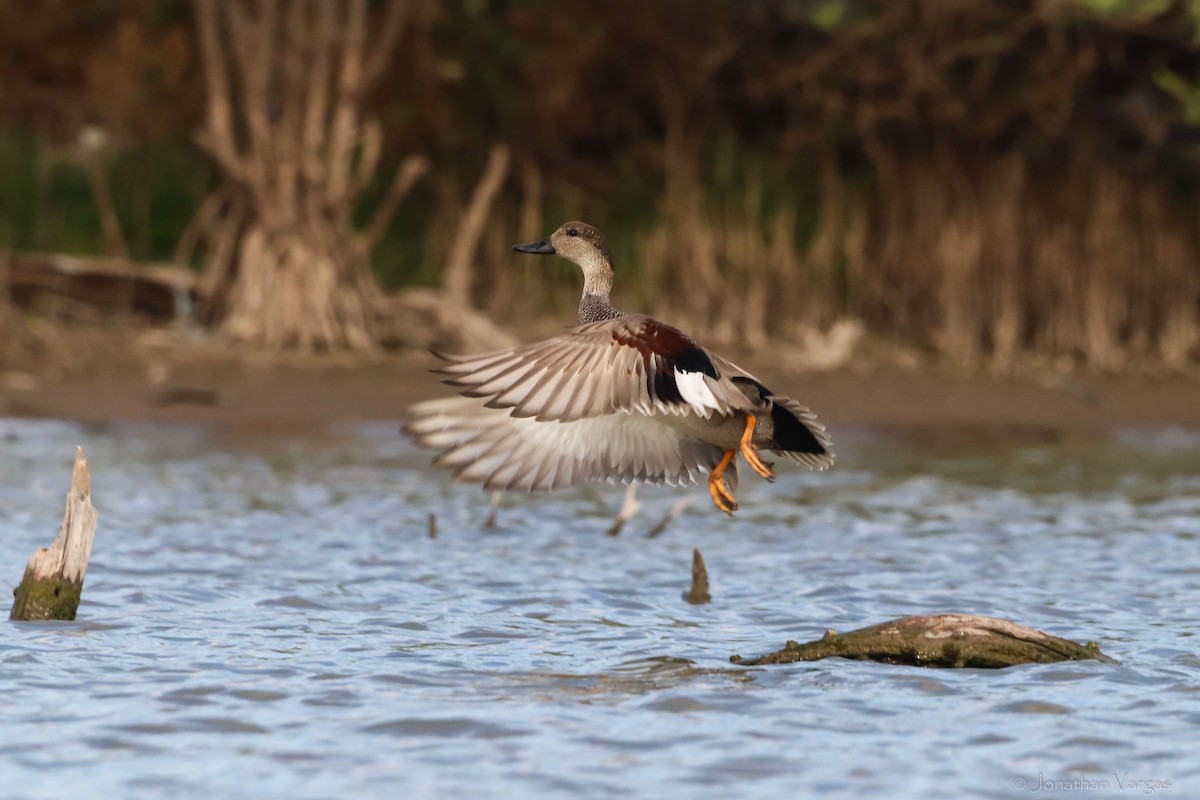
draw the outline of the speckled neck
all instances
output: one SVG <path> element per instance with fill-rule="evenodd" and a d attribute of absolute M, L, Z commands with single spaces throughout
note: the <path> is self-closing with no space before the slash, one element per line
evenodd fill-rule
<path fill-rule="evenodd" d="M 584 324 L 622 317 L 624 314 L 614 309 L 607 294 L 598 294 L 586 292 L 582 295 L 578 311 L 580 324 Z"/>

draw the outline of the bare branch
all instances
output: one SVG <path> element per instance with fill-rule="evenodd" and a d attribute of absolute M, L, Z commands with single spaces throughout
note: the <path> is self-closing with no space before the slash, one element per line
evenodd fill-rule
<path fill-rule="evenodd" d="M 236 58 L 244 94 L 241 105 L 250 135 L 250 150 L 258 156 L 267 142 L 271 140 L 267 115 L 269 104 L 269 87 L 273 61 L 267 60 L 271 50 L 269 43 L 274 37 L 274 3 L 270 0 L 264 0 L 263 13 L 253 17 L 236 0 L 230 0 L 222 4 L 227 14 L 230 42 Z"/>
<path fill-rule="evenodd" d="M 97 153 L 85 154 L 83 159 L 101 224 L 105 255 L 128 259 L 129 252 L 109 185 L 109 168 L 105 158 Z"/>
<path fill-rule="evenodd" d="M 345 199 L 351 178 L 350 171 L 351 154 L 356 146 L 359 132 L 357 108 L 361 86 L 361 72 L 367 13 L 366 0 L 350 0 L 342 35 L 342 57 L 338 75 L 337 96 L 328 151 L 328 157 L 334 169 L 329 176 L 329 189 L 334 198 Z"/>
<path fill-rule="evenodd" d="M 306 149 L 304 123 L 308 95 L 320 78 L 310 73 L 309 65 L 315 40 L 321 36 L 310 11 L 310 3 L 294 0 L 287 9 L 286 19 L 278 21 L 278 33 L 286 37 L 272 68 L 268 110 L 273 150 L 262 155 L 263 160 L 269 159 L 275 170 L 275 189 L 282 203 L 300 211 L 299 196 L 305 189 L 301 185 L 301 176 L 310 169 L 312 163 L 325 160 Z M 273 37 L 278 34 L 273 31 L 268 34 Z"/>
<path fill-rule="evenodd" d="M 173 261 L 178 264 L 189 264 L 201 238 L 217 219 L 221 211 L 230 200 L 231 194 L 228 184 L 223 183 L 217 190 L 209 194 L 202 202 L 180 236 L 173 255 Z"/>
<path fill-rule="evenodd" d="M 378 165 L 382 150 L 383 133 L 381 124 L 375 118 L 361 122 L 361 133 L 357 155 L 348 189 L 348 197 L 357 197 L 366 187 L 370 182 Z M 345 204 L 347 212 L 351 210 L 349 204 Z"/>
<path fill-rule="evenodd" d="M 408 0 L 390 0 L 378 38 L 373 47 L 369 48 L 363 72 L 362 82 L 364 89 L 368 89 L 376 83 L 383 73 L 399 40 L 407 16 L 408 8 Z"/>
<path fill-rule="evenodd" d="M 510 151 L 506 145 L 496 144 L 492 148 L 483 172 L 457 228 L 443 277 L 445 291 L 452 301 L 463 306 L 469 306 L 472 272 L 472 261 L 485 225 L 488 212 L 508 173 Z"/>
<path fill-rule="evenodd" d="M 384 234 L 399 204 L 417 182 L 428 170 L 430 166 L 428 159 L 423 156 L 409 156 L 397 171 L 388 192 L 375 211 L 371 220 L 360 236 L 359 245 L 361 250 L 368 252 L 376 246 Z"/>
<path fill-rule="evenodd" d="M 543 201 L 543 183 L 541 171 L 533 161 L 526 161 L 521 171 L 522 204 L 520 214 L 519 232 L 522 241 L 531 241 L 538 238 L 541 221 Z"/>
<path fill-rule="evenodd" d="M 307 96 L 307 106 L 305 114 L 304 147 L 306 152 L 318 156 L 307 159 L 304 167 L 306 180 L 314 184 L 324 183 L 329 171 L 329 161 L 323 157 L 328 127 L 330 96 L 332 77 L 331 51 L 334 46 L 333 37 L 337 22 L 337 6 L 331 2 L 318 3 L 318 11 L 314 36 L 314 51 L 312 62 L 308 65 L 310 80 Z"/>
<path fill-rule="evenodd" d="M 218 0 L 195 0 L 194 4 L 208 100 L 207 127 L 197 133 L 197 142 L 215 157 L 235 179 L 241 179 L 244 172 L 244 165 L 237 153 L 232 117 L 232 106 L 230 100 L 230 83 L 221 41 L 217 8 Z"/>

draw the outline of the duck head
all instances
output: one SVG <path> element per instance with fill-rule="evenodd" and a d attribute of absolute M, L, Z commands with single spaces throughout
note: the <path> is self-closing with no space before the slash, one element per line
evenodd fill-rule
<path fill-rule="evenodd" d="M 611 250 L 598 230 L 586 223 L 576 221 L 565 223 L 542 242 L 514 245 L 512 249 L 517 252 L 542 255 L 557 255 L 576 263 L 583 271 L 585 280 L 584 293 L 607 297 L 611 290 L 613 273 Z"/>

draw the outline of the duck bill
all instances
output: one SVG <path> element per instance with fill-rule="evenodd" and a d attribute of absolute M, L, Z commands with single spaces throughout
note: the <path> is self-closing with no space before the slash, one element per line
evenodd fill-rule
<path fill-rule="evenodd" d="M 555 255 L 556 251 L 548 238 L 540 242 L 524 244 L 513 245 L 512 249 L 517 252 L 530 254 L 549 255 Z"/>

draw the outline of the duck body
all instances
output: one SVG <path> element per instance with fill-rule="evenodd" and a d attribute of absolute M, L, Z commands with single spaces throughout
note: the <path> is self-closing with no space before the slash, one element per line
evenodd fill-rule
<path fill-rule="evenodd" d="M 441 452 L 434 463 L 454 470 L 457 478 L 495 489 L 550 490 L 598 479 L 678 484 L 695 482 L 706 473 L 714 503 L 729 514 L 737 508 L 725 472 L 736 478 L 735 455 L 739 452 L 759 475 L 773 481 L 774 471 L 756 453 L 761 448 L 814 469 L 824 469 L 834 462 L 829 439 L 812 413 L 794 400 L 774 394 L 751 374 L 702 347 L 678 329 L 647 316 L 620 312 L 611 307 L 612 256 L 599 232 L 584 223 L 567 223 L 543 242 L 513 247 L 519 252 L 562 255 L 579 264 L 586 278 L 577 327 L 551 339 L 506 350 L 466 356 L 437 355 L 446 363 L 435 369 L 461 396 L 414 405 L 408 430 L 418 443 Z"/>

